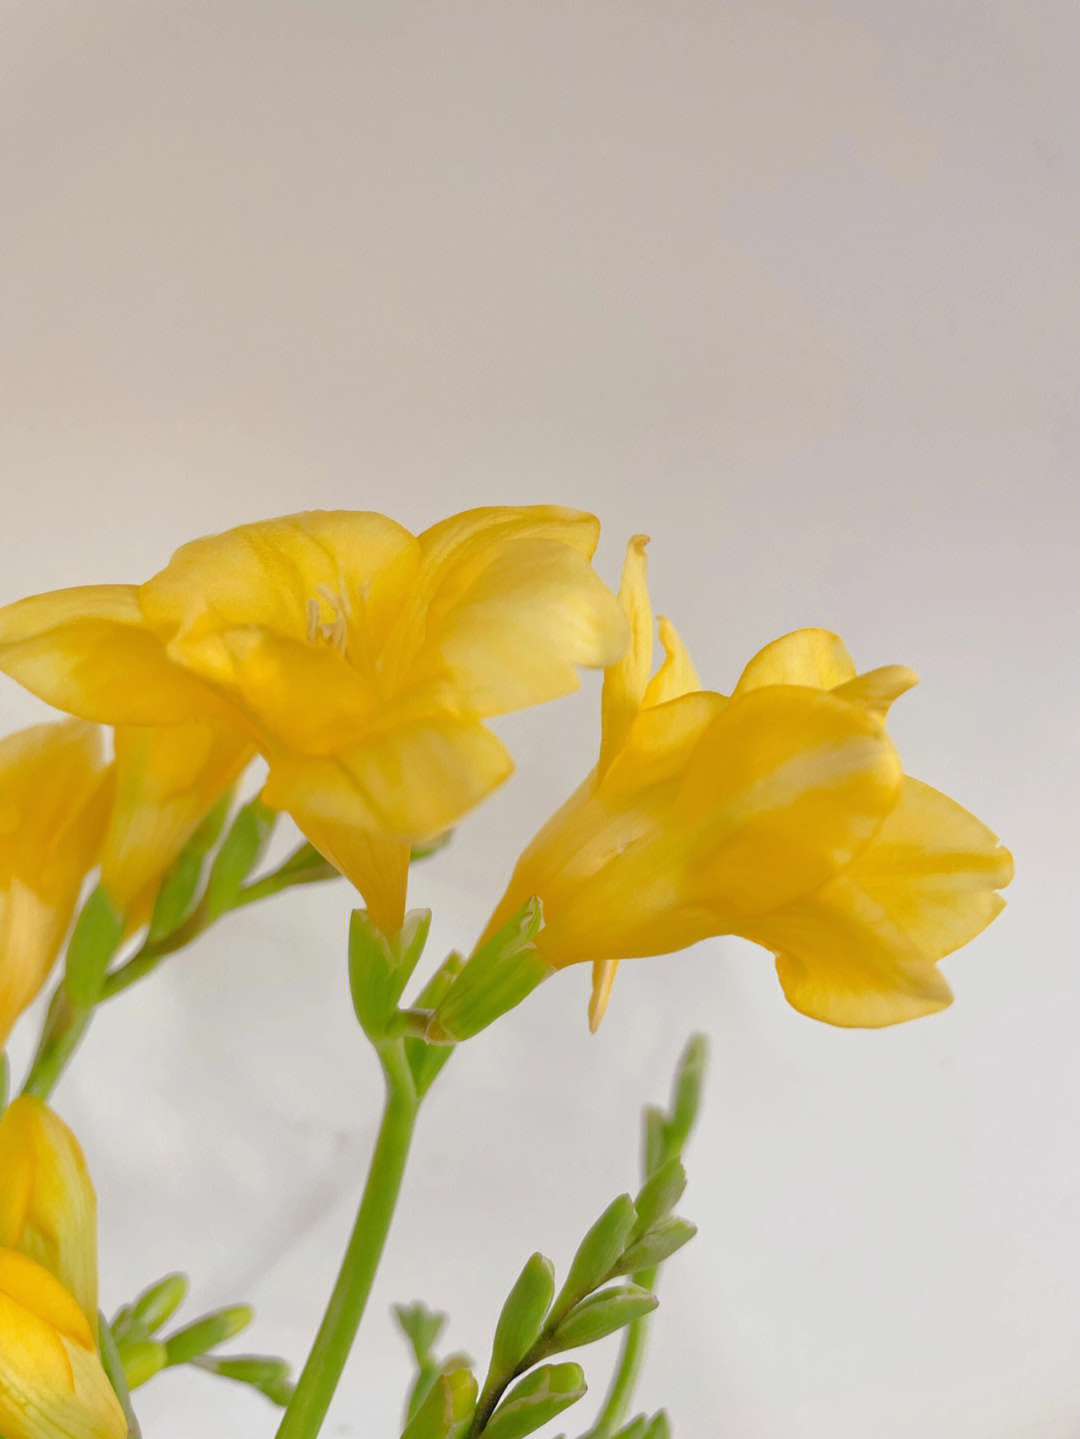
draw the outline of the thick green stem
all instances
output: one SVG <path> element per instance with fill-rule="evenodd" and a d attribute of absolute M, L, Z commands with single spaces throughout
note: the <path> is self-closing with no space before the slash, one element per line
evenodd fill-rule
<path fill-rule="evenodd" d="M 276 1439 L 313 1439 L 319 1432 L 351 1348 L 374 1279 L 399 1194 L 419 1102 L 401 1039 L 378 1046 L 387 1084 L 386 1104 L 357 1216 L 328 1306 L 294 1393 L 277 1432 Z"/>

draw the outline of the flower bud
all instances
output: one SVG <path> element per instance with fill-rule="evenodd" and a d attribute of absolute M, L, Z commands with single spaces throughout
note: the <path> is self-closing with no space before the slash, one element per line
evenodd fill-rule
<path fill-rule="evenodd" d="M 486 1439 L 517 1439 L 538 1429 L 583 1397 L 587 1390 L 582 1369 L 575 1362 L 556 1365 L 545 1365 L 531 1372 L 517 1383 L 500 1404 L 482 1431 Z"/>

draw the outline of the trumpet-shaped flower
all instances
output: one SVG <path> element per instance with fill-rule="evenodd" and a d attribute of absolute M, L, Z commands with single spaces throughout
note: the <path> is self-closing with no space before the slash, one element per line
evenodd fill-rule
<path fill-rule="evenodd" d="M 403 915 L 409 845 L 441 833 L 508 775 L 513 761 L 483 719 L 564 694 L 577 686 L 577 666 L 610 666 L 627 647 L 626 623 L 619 606 L 588 565 L 599 535 L 595 517 L 554 507 L 480 509 L 451 517 L 417 536 L 377 513 L 313 512 L 246 526 L 184 545 L 165 569 L 142 586 L 103 586 L 43 594 L 0 609 L 0 667 L 58 708 L 116 726 L 206 721 L 233 730 L 258 747 L 269 763 L 264 802 L 290 812 L 311 841 L 360 888 L 383 928 L 398 928 Z"/>
<path fill-rule="evenodd" d="M 952 996 L 935 962 L 979 933 L 1004 906 L 996 890 L 1010 882 L 1013 861 L 988 829 L 949 798 L 905 775 L 883 724 L 890 703 L 917 681 L 911 671 L 895 665 L 859 675 L 840 639 L 822 630 L 799 631 L 773 643 L 751 660 L 731 697 L 702 690 L 687 652 L 669 623 L 659 621 L 666 660 L 651 679 L 652 620 L 645 580 L 645 539 L 630 542 L 620 595 L 634 634 L 629 653 L 604 676 L 601 755 L 596 769 L 526 847 L 484 936 L 489 935 L 531 894 L 543 900 L 545 923 L 534 945 L 553 967 L 593 961 L 592 1028 L 600 1022 L 619 960 L 674 951 L 711 935 L 738 934 L 772 949 L 785 995 L 799 1011 L 834 1024 L 873 1028 L 942 1009 Z"/>
<path fill-rule="evenodd" d="M 0 1117 L 0 1249 L 16 1250 L 41 1264 L 61 1282 L 78 1304 L 95 1336 L 98 1322 L 96 1197 L 81 1148 L 71 1131 L 40 1098 L 24 1095 L 13 1102 Z"/>
<path fill-rule="evenodd" d="M 0 1047 L 6 1039 L 16 1019 L 42 988 L 68 929 L 85 875 L 97 863 L 109 814 L 112 780 L 102 761 L 100 731 L 80 720 L 30 727 L 0 740 Z"/>
<path fill-rule="evenodd" d="M 78 1303 L 56 1277 L 35 1260 L 11 1250 L 0 1248 L 0 1432 L 8 1439 L 125 1439 L 129 1427 L 98 1357 L 93 1334 Z"/>

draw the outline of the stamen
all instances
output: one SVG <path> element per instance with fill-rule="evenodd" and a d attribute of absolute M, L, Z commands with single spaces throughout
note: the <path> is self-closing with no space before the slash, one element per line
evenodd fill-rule
<path fill-rule="evenodd" d="M 345 655 L 348 639 L 348 621 L 345 601 L 325 585 L 316 585 L 316 594 L 322 598 L 332 612 L 333 618 L 330 622 L 320 622 L 321 609 L 317 598 L 310 598 L 307 602 L 307 637 L 309 642 L 315 643 L 320 639 L 326 640 L 338 653 Z"/>

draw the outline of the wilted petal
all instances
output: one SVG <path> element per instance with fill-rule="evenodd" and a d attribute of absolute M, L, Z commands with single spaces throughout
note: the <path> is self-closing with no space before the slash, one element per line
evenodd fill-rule
<path fill-rule="evenodd" d="M 200 720 L 234 721 L 223 702 L 196 678 L 169 660 L 162 638 L 149 627 L 138 603 L 138 593 L 133 586 L 99 586 L 61 590 L 25 599 L 0 609 L 0 668 L 37 696 L 60 709 L 100 723 L 133 725 Z"/>

